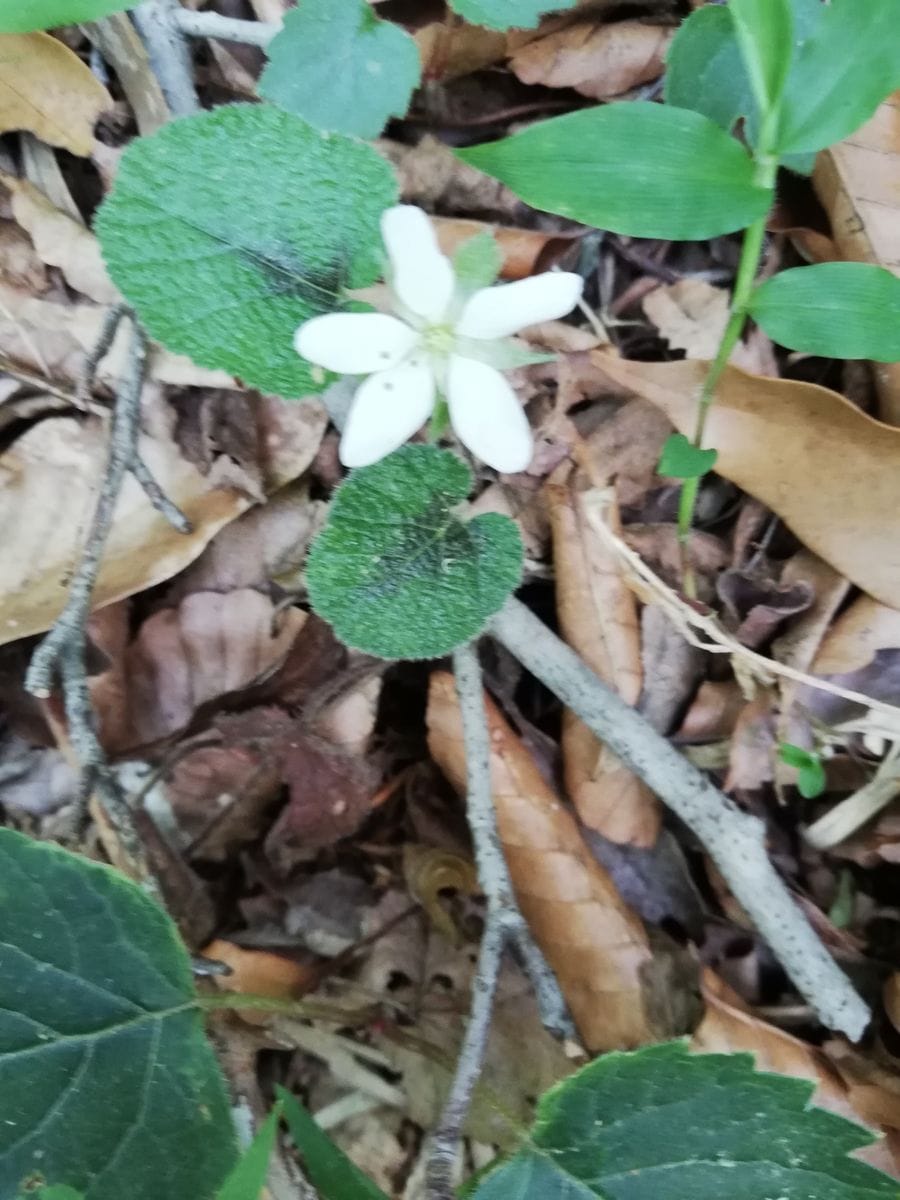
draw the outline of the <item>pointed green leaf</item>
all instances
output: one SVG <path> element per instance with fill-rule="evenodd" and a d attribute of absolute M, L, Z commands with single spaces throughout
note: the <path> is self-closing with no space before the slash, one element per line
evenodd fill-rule
<path fill-rule="evenodd" d="M 681 25 L 669 48 L 665 81 L 665 99 L 668 104 L 702 113 L 729 133 L 738 119 L 756 113 L 756 103 L 741 51 L 730 10 L 725 7 L 707 5 L 693 12 Z"/>
<path fill-rule="evenodd" d="M 91 1200 L 195 1200 L 212 1195 L 236 1157 L 227 1093 L 198 1012 L 189 959 L 171 919 L 139 889 L 116 871 L 8 830 L 0 830 L 0 1133 L 0 1196 L 15 1196 L 24 1180 L 69 1186 Z"/>
<path fill-rule="evenodd" d="M 112 13 L 134 7 L 136 0 L 0 0 L 0 33 L 17 33 L 48 29 L 64 25 L 97 20 Z"/>
<path fill-rule="evenodd" d="M 386 659 L 438 658 L 478 635 L 520 582 L 524 555 L 516 524 L 499 514 L 485 514 L 465 522 L 452 511 L 467 497 L 472 483 L 471 472 L 455 455 L 432 446 L 406 446 L 376 464 L 354 471 L 336 492 L 326 527 L 313 543 L 306 570 L 310 599 L 315 611 L 333 626 L 338 637 L 350 646 Z"/>
<path fill-rule="evenodd" d="M 508 138 L 458 151 L 459 158 L 502 181 L 532 206 L 611 231 L 634 236 L 702 240 L 744 227 L 766 213 L 772 201 L 772 191 L 755 186 L 753 162 L 742 146 L 710 120 L 697 112 L 640 101 L 607 104 L 538 123 Z"/>
<path fill-rule="evenodd" d="M 870 359 L 883 362 L 900 361 L 900 279 L 887 270 L 873 265 L 847 262 L 832 262 L 786 270 L 772 277 L 754 292 L 749 312 L 774 341 L 789 348 L 827 357 L 851 359 Z"/>
<path fill-rule="evenodd" d="M 284 1116 L 294 1142 L 303 1158 L 307 1173 L 322 1200 L 389 1200 L 377 1185 L 366 1177 L 318 1125 L 310 1113 L 293 1095 L 278 1086 L 277 1093 L 284 1107 Z"/>
<path fill-rule="evenodd" d="M 789 0 L 730 0 L 729 6 L 746 67 L 760 111 L 766 113 L 778 108 L 791 63 L 793 50 L 793 20 Z"/>
<path fill-rule="evenodd" d="M 450 6 L 460 15 L 470 22 L 494 29 L 503 30 L 511 28 L 534 28 L 543 14 L 572 8 L 578 0 L 450 0 Z"/>
<path fill-rule="evenodd" d="M 867 0 L 862 20 L 859 0 L 832 0 L 823 10 L 814 34 L 806 40 L 798 52 L 787 83 L 778 147 L 780 155 L 820 150 L 848 136 L 871 117 L 879 103 L 900 84 L 900 11 L 896 0 Z"/>
<path fill-rule="evenodd" d="M 661 475 L 674 478 L 688 479 L 701 477 L 714 468 L 717 455 L 716 449 L 702 449 L 697 447 L 682 433 L 673 433 L 666 439 L 656 471 Z"/>
<path fill-rule="evenodd" d="M 341 307 L 344 289 L 369 286 L 380 274 L 382 250 L 379 222 L 382 211 L 396 200 L 396 183 L 390 167 L 371 147 L 343 136 L 324 134 L 296 117 L 269 105 L 230 105 L 172 122 L 151 137 L 136 139 L 123 156 L 113 190 L 98 212 L 96 227 L 111 276 L 153 337 L 204 366 L 224 369 L 260 389 L 292 398 L 323 389 L 328 378 L 298 356 L 293 347 L 294 330 L 306 319 Z"/>
<path fill-rule="evenodd" d="M 371 139 L 378 136 L 391 116 L 404 116 L 421 73 L 420 53 L 412 37 L 396 24 L 378 18 L 367 0 L 301 0 L 299 6 L 286 12 L 283 27 L 266 49 L 270 61 L 259 82 L 259 94 L 319 128 Z"/>
<path fill-rule="evenodd" d="M 474 1200 L 753 1200 L 898 1200 L 900 1184 L 848 1154 L 874 1140 L 872 1134 L 842 1118 L 809 1105 L 813 1083 L 792 1077 L 754 1072 L 752 1055 L 691 1055 L 683 1043 L 670 1043 L 601 1057 L 545 1094 L 539 1102 L 537 1120 L 520 1150 L 480 1182 Z"/>
<path fill-rule="evenodd" d="M 282 1110 L 281 1102 L 277 1102 L 257 1132 L 252 1142 L 232 1169 L 216 1196 L 216 1200 L 258 1200 L 265 1184 Z"/>
<path fill-rule="evenodd" d="M 496 238 L 486 231 L 482 231 L 461 243 L 454 252 L 452 260 L 455 275 L 458 283 L 466 293 L 490 286 L 498 278 L 503 262 L 503 255 Z"/>
<path fill-rule="evenodd" d="M 827 776 L 820 755 L 789 743 L 780 743 L 779 748 L 779 757 L 787 765 L 794 767 L 797 771 L 797 786 L 803 798 L 812 799 L 820 795 L 826 790 Z"/>

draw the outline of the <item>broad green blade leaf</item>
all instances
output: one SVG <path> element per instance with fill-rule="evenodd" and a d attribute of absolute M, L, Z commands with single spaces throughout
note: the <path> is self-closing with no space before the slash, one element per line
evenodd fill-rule
<path fill-rule="evenodd" d="M 504 30 L 510 28 L 534 28 L 543 14 L 572 8 L 579 0 L 450 0 L 450 6 L 460 15 L 470 22 L 494 29 Z"/>
<path fill-rule="evenodd" d="M 97 20 L 106 15 L 135 6 L 138 0 L 0 0 L 0 33 L 17 33 L 48 29 L 68 24 Z"/>
<path fill-rule="evenodd" d="M 265 1184 L 283 1106 L 279 1100 L 260 1127 L 253 1141 L 243 1154 L 216 1195 L 216 1200 L 258 1200 Z"/>
<path fill-rule="evenodd" d="M 293 1095 L 278 1086 L 277 1093 L 284 1108 L 284 1116 L 294 1142 L 303 1159 L 307 1174 L 322 1200 L 389 1200 L 377 1185 L 366 1177 L 318 1125 L 312 1116 Z"/>
<path fill-rule="evenodd" d="M 774 341 L 789 348 L 827 357 L 854 359 L 871 359 L 882 362 L 900 361 L 900 279 L 884 268 L 866 264 L 847 262 L 832 262 L 786 270 L 772 277 L 754 292 L 749 312 Z"/>
<path fill-rule="evenodd" d="M 294 116 L 269 105 L 238 104 L 171 122 L 150 138 L 136 138 L 122 158 L 114 189 L 99 211 L 96 226 L 110 274 L 154 338 L 204 366 L 224 369 L 263 390 L 292 398 L 323 389 L 329 379 L 294 352 L 292 335 L 303 320 L 341 307 L 343 289 L 368 286 L 380 273 L 382 252 L 379 221 L 382 211 L 396 201 L 396 183 L 390 167 L 371 147 L 340 135 L 326 135 Z"/>
<path fill-rule="evenodd" d="M 312 546 L 306 571 L 311 604 L 347 645 L 386 659 L 416 659 L 440 657 L 478 635 L 520 582 L 524 555 L 515 523 L 498 514 L 484 514 L 464 523 L 452 510 L 467 497 L 472 483 L 471 472 L 455 455 L 432 446 L 406 446 L 374 465 L 354 471 L 335 494 L 328 522 Z"/>
<path fill-rule="evenodd" d="M 696 112 L 635 100 L 584 110 L 536 124 L 508 138 L 455 152 L 466 162 L 501 180 L 532 206 L 625 235 L 686 240 L 709 238 L 744 227 L 766 213 L 772 201 L 771 190 L 758 188 L 753 181 L 753 163 L 743 147 L 709 119 Z"/>
<path fill-rule="evenodd" d="M 863 11 L 858 0 L 832 0 L 823 10 L 814 35 L 806 40 L 798 52 L 785 89 L 783 114 L 777 150 L 782 154 L 816 151 L 850 135 L 872 115 L 880 102 L 900 84 L 900 6 L 896 0 L 867 0 Z"/>
<path fill-rule="evenodd" d="M 683 433 L 673 433 L 667 439 L 663 447 L 657 470 L 660 475 L 676 478 L 688 479 L 701 477 L 713 469 L 717 455 L 716 449 L 704 449 L 696 447 Z"/>
<path fill-rule="evenodd" d="M 283 28 L 266 50 L 270 61 L 259 82 L 259 93 L 281 107 L 301 117 L 318 128 L 369 138 L 378 137 L 390 117 L 404 115 L 422 70 L 417 44 L 400 26 L 378 18 L 367 0 L 301 0 L 298 8 L 287 11 Z"/>
<path fill-rule="evenodd" d="M 739 44 L 730 10 L 725 7 L 707 5 L 695 11 L 683 22 L 669 48 L 665 81 L 665 99 L 668 104 L 701 113 L 728 132 L 732 130 L 737 120 L 756 113 L 756 103 Z"/>
<path fill-rule="evenodd" d="M 90 1200 L 209 1200 L 237 1157 L 227 1095 L 197 1008 L 189 959 L 170 918 L 132 883 L 113 870 L 9 830 L 0 830 L 0 1133 L 0 1196 L 16 1196 L 23 1180 L 68 1186 Z"/>
<path fill-rule="evenodd" d="M 730 0 L 729 5 L 747 71 L 761 113 L 771 112 L 778 107 L 791 63 L 793 48 L 793 19 L 789 0 Z"/>
<path fill-rule="evenodd" d="M 474 1194 L 476 1200 L 720 1200 L 896 1200 L 900 1192 L 897 1182 L 847 1154 L 875 1139 L 871 1133 L 842 1118 L 808 1105 L 814 1085 L 804 1079 L 754 1072 L 752 1055 L 691 1055 L 683 1043 L 667 1043 L 632 1052 L 606 1054 L 542 1096 L 530 1138 L 514 1156 L 483 1179 Z"/>

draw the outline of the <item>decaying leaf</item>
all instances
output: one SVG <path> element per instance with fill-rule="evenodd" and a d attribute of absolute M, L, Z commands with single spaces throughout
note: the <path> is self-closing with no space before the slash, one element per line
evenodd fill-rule
<path fill-rule="evenodd" d="M 844 141 L 822 151 L 817 157 L 813 180 L 819 196 L 831 219 L 834 241 L 844 259 L 878 264 L 900 273 L 900 93 L 896 93 L 880 105 L 872 119 Z M 875 364 L 875 375 L 881 400 L 881 418 L 892 425 L 900 425 L 900 363 Z"/>
<path fill-rule="evenodd" d="M 567 464 L 556 471 L 546 489 L 553 536 L 557 607 L 562 631 L 567 641 L 599 676 L 631 704 L 637 703 L 642 685 L 640 634 L 635 596 L 623 580 L 620 563 L 607 545 L 599 540 L 583 508 L 588 482 Z M 660 821 L 659 801 L 572 713 L 565 713 L 562 741 L 566 787 L 584 823 L 615 842 L 649 846 L 655 841 Z M 618 528 L 618 508 L 611 488 L 609 520 Z"/>
<path fill-rule="evenodd" d="M 0 35 L 0 132 L 28 130 L 46 143 L 63 148 L 76 155 L 89 156 L 93 143 L 93 128 L 99 114 L 113 105 L 111 96 L 82 60 L 62 42 L 43 32 Z"/>
<path fill-rule="evenodd" d="M 219 990 L 284 1000 L 297 999 L 315 987 L 320 977 L 318 968 L 311 964 L 303 964 L 285 956 L 264 950 L 244 947 L 228 940 L 217 938 L 202 949 L 203 956 L 211 960 L 223 963 L 230 969 L 230 974 L 213 976 Z M 265 1024 L 272 1018 L 263 1012 L 251 1009 L 237 1009 L 241 1018 L 251 1024 Z"/>
<path fill-rule="evenodd" d="M 812 673 L 824 675 L 845 674 L 869 665 L 879 650 L 900 648 L 900 610 L 878 602 L 866 595 L 856 599 L 834 622 L 825 636 L 813 661 Z"/>
<path fill-rule="evenodd" d="M 686 992 L 674 983 L 671 972 L 674 960 L 659 952 L 654 954 L 642 925 L 622 901 L 609 876 L 588 851 L 571 816 L 543 778 L 534 761 L 493 704 L 486 700 L 492 745 L 492 782 L 500 835 L 521 910 L 556 973 L 584 1043 L 593 1051 L 632 1047 L 665 1038 L 685 1029 Z M 431 676 L 428 711 L 429 748 L 437 763 L 460 793 L 465 791 L 465 762 L 460 715 L 452 675 L 437 671 Z"/>
<path fill-rule="evenodd" d="M 460 944 L 460 933 L 446 908 L 441 902 L 440 894 L 449 888 L 467 895 L 478 895 L 480 890 L 476 871 L 472 861 L 437 847 L 408 842 L 403 846 L 403 866 L 404 878 L 410 893 L 426 911 L 433 926 L 442 932 L 450 943 Z"/>
<path fill-rule="evenodd" d="M 494 225 L 479 221 L 456 218 L 436 217 L 432 219 L 441 249 L 449 256 L 462 244 L 476 235 L 487 232 L 496 240 L 502 254 L 501 276 L 510 280 L 524 278 L 546 269 L 572 245 L 573 237 L 569 235 Z"/>
<path fill-rule="evenodd" d="M 900 542 L 897 538 L 895 514 L 900 510 L 900 432 L 863 414 L 839 394 L 812 384 L 753 376 L 731 366 L 725 371 L 707 421 L 706 442 L 719 451 L 714 470 L 769 506 L 806 546 L 872 596 L 890 606 L 900 594 Z M 658 363 L 628 362 L 606 350 L 593 351 L 595 363 L 617 382 L 658 405 L 682 433 L 691 436 L 706 364 L 688 362 Z"/>

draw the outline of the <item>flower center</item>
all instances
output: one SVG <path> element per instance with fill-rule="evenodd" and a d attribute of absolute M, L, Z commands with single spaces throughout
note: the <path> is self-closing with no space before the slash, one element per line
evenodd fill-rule
<path fill-rule="evenodd" d="M 449 355 L 453 349 L 455 338 L 453 327 L 449 325 L 433 325 L 427 327 L 422 334 L 421 344 L 428 353 L 434 356 L 445 357 Z"/>

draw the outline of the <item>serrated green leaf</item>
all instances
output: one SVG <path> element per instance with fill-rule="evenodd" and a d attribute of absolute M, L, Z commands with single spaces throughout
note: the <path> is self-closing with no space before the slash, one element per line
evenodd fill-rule
<path fill-rule="evenodd" d="M 792 13 L 789 0 L 729 0 L 729 8 L 733 18 L 736 34 L 758 106 L 762 113 L 770 112 L 779 106 L 792 59 L 794 35 Z"/>
<path fill-rule="evenodd" d="M 626 235 L 687 240 L 708 238 L 742 228 L 766 213 L 772 201 L 772 192 L 755 186 L 753 162 L 742 146 L 712 121 L 697 112 L 640 101 L 614 103 L 538 123 L 506 139 L 457 151 L 457 157 L 505 183 L 531 206 Z"/>
<path fill-rule="evenodd" d="M 48 1185 L 67 1185 L 92 1200 L 201 1200 L 212 1195 L 237 1157 L 227 1095 L 198 1011 L 189 959 L 170 918 L 119 872 L 8 830 L 0 830 L 0 1123 L 0 1196 L 15 1196 L 23 1181 L 38 1174 Z"/>
<path fill-rule="evenodd" d="M 503 253 L 496 239 L 486 231 L 482 231 L 461 243 L 454 252 L 452 259 L 457 285 L 461 287 L 464 293 L 469 293 L 492 285 L 498 277 L 503 263 Z"/>
<path fill-rule="evenodd" d="M 354 471 L 335 493 L 327 525 L 313 544 L 306 569 L 311 605 L 347 645 L 386 659 L 438 658 L 478 635 L 520 582 L 524 555 L 516 524 L 499 514 L 484 514 L 464 523 L 452 510 L 467 497 L 472 483 L 471 472 L 455 455 L 432 446 L 406 446 L 374 465 Z"/>
<path fill-rule="evenodd" d="M 511 28 L 535 28 L 543 14 L 572 8 L 579 0 L 450 0 L 450 7 L 471 23 L 494 29 L 503 30 Z"/>
<path fill-rule="evenodd" d="M 717 455 L 716 449 L 702 449 L 695 446 L 684 434 L 674 433 L 669 436 L 664 444 L 657 468 L 658 475 L 684 479 L 699 478 L 714 468 Z"/>
<path fill-rule="evenodd" d="M 64 25 L 97 20 L 112 13 L 134 7 L 136 0 L 0 0 L 0 33 L 18 33 L 49 29 Z"/>
<path fill-rule="evenodd" d="M 702 113 L 729 133 L 738 120 L 756 113 L 756 103 L 741 51 L 730 10 L 725 7 L 707 5 L 693 12 L 681 25 L 669 48 L 665 81 L 665 99 L 668 104 Z"/>
<path fill-rule="evenodd" d="M 373 1181 L 367 1178 L 318 1125 L 312 1116 L 293 1095 L 278 1086 L 276 1090 L 284 1109 L 284 1116 L 294 1142 L 303 1158 L 307 1173 L 322 1200 L 390 1200 Z"/>
<path fill-rule="evenodd" d="M 812 799 L 820 795 L 826 790 L 827 778 L 823 763 L 819 754 L 789 743 L 781 743 L 778 748 L 781 761 L 797 770 L 797 788 L 805 799 Z"/>
<path fill-rule="evenodd" d="M 282 1104 L 278 1100 L 258 1130 L 252 1142 L 232 1169 L 216 1196 L 216 1200 L 258 1200 L 265 1184 L 282 1110 Z"/>
<path fill-rule="evenodd" d="M 607 1053 L 542 1096 L 528 1142 L 482 1181 L 475 1192 L 475 1200 L 717 1200 L 896 1200 L 900 1192 L 897 1182 L 848 1154 L 875 1139 L 867 1130 L 809 1104 L 814 1085 L 806 1080 L 754 1071 L 752 1055 L 691 1055 L 683 1043 L 668 1043 L 628 1053 Z"/>
<path fill-rule="evenodd" d="M 396 182 L 388 164 L 369 146 L 343 136 L 323 134 L 299 118 L 269 105 L 228 105 L 169 123 L 151 137 L 136 139 L 123 156 L 112 192 L 100 209 L 95 223 L 110 274 L 154 338 L 204 366 L 224 369 L 263 390 L 291 398 L 322 390 L 329 378 L 298 356 L 293 347 L 294 330 L 307 318 L 342 307 L 344 289 L 369 286 L 380 274 L 382 249 L 379 222 L 382 211 L 396 200 Z"/>
<path fill-rule="evenodd" d="M 832 0 L 823 10 L 814 32 L 799 49 L 785 89 L 783 116 L 776 150 L 782 155 L 820 150 L 850 135 L 872 115 L 880 102 L 900 84 L 900 6 L 896 0 L 866 0 L 863 20 L 859 0 Z"/>
<path fill-rule="evenodd" d="M 376 16 L 367 0 L 301 0 L 297 8 L 286 11 L 283 28 L 268 46 L 269 63 L 259 80 L 259 94 L 321 129 L 370 138 L 378 137 L 390 117 L 404 115 L 422 70 L 418 48 L 411 36 L 399 26 Z"/>
<path fill-rule="evenodd" d="M 900 279 L 887 270 L 873 265 L 848 262 L 832 262 L 786 270 L 774 276 L 755 290 L 749 312 L 774 341 L 789 348 L 827 357 L 891 362 L 900 360 Z"/>

